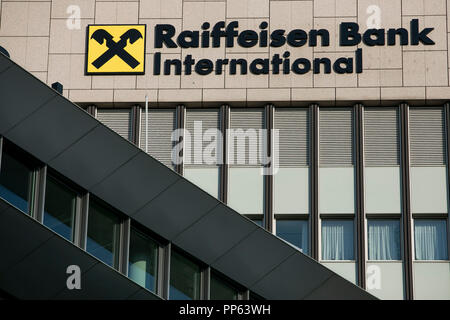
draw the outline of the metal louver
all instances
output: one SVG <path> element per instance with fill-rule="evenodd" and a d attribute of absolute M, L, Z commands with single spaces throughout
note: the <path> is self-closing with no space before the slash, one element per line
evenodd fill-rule
<path fill-rule="evenodd" d="M 200 141 L 196 141 L 195 133 L 199 134 L 195 130 L 195 123 L 201 122 L 202 127 L 201 136 L 209 129 L 220 130 L 220 118 L 218 109 L 209 109 L 205 110 L 201 109 L 187 109 L 186 114 L 186 123 L 185 128 L 187 132 L 189 132 L 191 140 L 190 153 L 191 159 L 185 159 L 185 164 L 189 163 L 189 165 L 204 165 L 203 160 L 199 158 L 205 150 L 213 141 L 204 141 L 204 138 Z M 216 144 L 216 149 L 212 152 L 212 156 L 217 156 L 215 150 L 220 151 L 221 146 L 218 140 L 215 140 Z M 190 148 L 186 144 L 185 149 Z M 189 153 L 189 152 L 186 152 L 185 155 Z M 223 153 L 219 153 L 219 157 L 220 155 Z"/>
<path fill-rule="evenodd" d="M 131 132 L 131 109 L 97 109 L 97 119 L 127 140 L 131 140 L 132 133 Z"/>
<path fill-rule="evenodd" d="M 399 130 L 399 113 L 398 108 L 374 108 L 370 107 L 364 109 L 364 143 L 365 165 L 370 167 L 379 166 L 396 166 L 400 165 L 400 153 Z"/>
<path fill-rule="evenodd" d="M 265 122 L 264 110 L 260 109 L 232 109 L 230 113 L 230 129 L 236 134 L 241 132 L 239 139 L 234 135 L 230 135 L 229 147 L 232 142 L 233 144 L 233 150 L 229 149 L 229 162 L 235 166 L 262 166 L 261 155 L 259 154 L 264 154 L 265 150 L 262 150 L 262 144 L 263 142 L 260 136 L 260 129 L 264 129 L 264 120 Z M 239 152 L 239 141 L 244 141 L 245 150 L 244 154 Z M 244 157 L 244 164 L 239 164 L 237 159 L 239 154 Z M 254 144 L 256 140 L 256 145 L 250 145 L 250 141 Z M 250 150 L 256 150 L 256 152 L 250 152 Z M 252 135 L 252 139 L 248 137 Z"/>
<path fill-rule="evenodd" d="M 167 166 L 173 169 L 172 156 L 172 149 L 174 145 L 171 139 L 171 136 L 176 127 L 176 116 L 175 109 L 150 109 L 148 113 L 148 153 L 155 158 Z M 145 142 L 146 144 L 145 133 L 146 127 L 145 123 L 146 117 L 145 112 L 141 112 L 140 139 L 140 145 L 141 149 L 145 150 Z"/>
<path fill-rule="evenodd" d="M 320 143 L 319 147 L 320 153 L 320 166 L 336 167 L 351 166 L 354 164 L 354 158 L 353 153 L 354 147 L 354 137 L 353 133 L 354 129 L 353 108 L 325 108 L 319 110 L 319 135 Z"/>
<path fill-rule="evenodd" d="M 410 122 L 409 126 L 410 134 L 410 144 L 411 166 L 441 166 L 446 164 L 445 127 L 444 109 L 442 108 L 427 107 L 427 108 L 418 107 L 416 108 L 410 108 L 409 117 Z"/>
<path fill-rule="evenodd" d="M 309 110 L 305 108 L 287 109 L 275 109 L 274 118 L 274 129 L 279 129 L 279 167 L 307 167 L 310 163 L 310 125 Z"/>

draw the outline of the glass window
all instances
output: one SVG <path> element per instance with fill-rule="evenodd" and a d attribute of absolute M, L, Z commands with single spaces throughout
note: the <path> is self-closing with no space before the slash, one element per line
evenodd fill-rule
<path fill-rule="evenodd" d="M 134 228 L 131 228 L 130 240 L 129 263 L 129 267 L 128 276 L 134 281 L 144 287 L 156 293 L 156 282 L 158 263 L 158 244 L 149 237 Z"/>
<path fill-rule="evenodd" d="M 250 220 L 259 226 L 263 228 L 264 228 L 263 221 L 263 219 L 259 218 L 251 218 Z"/>
<path fill-rule="evenodd" d="M 447 237 L 447 225 L 445 220 L 441 219 L 428 220 L 422 219 L 416 219 L 414 228 L 415 238 L 415 255 L 417 260 L 448 260 Z"/>
<path fill-rule="evenodd" d="M 170 300 L 198 300 L 200 297 L 200 279 L 201 271 L 199 265 L 198 265 L 172 249 L 171 259 L 170 276 L 170 289 L 169 296 Z"/>
<path fill-rule="evenodd" d="M 89 209 L 86 251 L 90 253 L 107 264 L 117 268 L 118 264 L 119 246 L 120 220 L 116 215 L 94 201 L 90 201 Z"/>
<path fill-rule="evenodd" d="M 238 290 L 228 283 L 228 282 L 213 274 L 211 275 L 210 288 L 210 300 L 238 300 L 239 294 Z"/>
<path fill-rule="evenodd" d="M 276 235 L 281 238 L 288 242 L 297 247 L 304 253 L 308 253 L 308 220 L 276 220 Z"/>
<path fill-rule="evenodd" d="M 73 234 L 77 195 L 77 194 L 67 187 L 49 175 L 46 182 L 45 203 L 43 223 L 48 227 L 68 240 L 73 241 Z"/>
<path fill-rule="evenodd" d="M 400 224 L 398 220 L 368 220 L 368 256 L 369 260 L 401 260 L 400 237 Z"/>
<path fill-rule="evenodd" d="M 353 220 L 322 220 L 322 260 L 354 260 L 354 239 Z"/>
<path fill-rule="evenodd" d="M 3 152 L 1 159 L 0 182 L 0 197 L 4 199 L 24 212 L 30 214 L 32 210 L 31 202 L 34 190 L 33 186 L 34 184 L 34 172 L 32 168 L 21 160 L 18 157 L 7 152 Z"/>

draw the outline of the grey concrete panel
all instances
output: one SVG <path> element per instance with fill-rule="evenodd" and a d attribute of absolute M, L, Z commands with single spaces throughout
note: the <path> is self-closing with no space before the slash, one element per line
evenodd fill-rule
<path fill-rule="evenodd" d="M 254 232 L 217 260 L 211 264 L 212 267 L 234 279 L 245 286 L 250 287 L 260 280 L 283 261 L 295 252 L 294 249 L 261 228 L 257 228 Z"/>
<path fill-rule="evenodd" d="M 11 60 L 0 54 L 0 74 L 10 67 L 13 63 L 12 64 Z"/>
<path fill-rule="evenodd" d="M 24 70 L 16 66 L 14 66 L 0 74 L 0 134 L 3 134 L 15 125 L 52 98 L 56 97 L 56 93 L 46 85 L 30 75 Z"/>
<path fill-rule="evenodd" d="M 141 151 L 138 155 L 128 162 L 99 184 L 92 188 L 92 192 L 97 196 L 103 199 L 120 210 L 131 215 L 141 208 L 160 193 L 176 181 L 181 178 L 178 174 L 168 169 L 162 164 Z"/>
<path fill-rule="evenodd" d="M 220 205 L 183 232 L 173 240 L 174 244 L 182 248 L 194 256 L 198 257 L 207 264 L 211 263 L 230 249 L 257 228 L 259 227 L 249 220 L 245 219 L 238 213 L 223 205 Z"/>
<path fill-rule="evenodd" d="M 149 227 L 153 230 L 167 239 L 171 240 L 219 204 L 220 202 L 185 179 L 181 179 L 166 190 L 139 211 L 132 217 L 139 222 Z"/>
<path fill-rule="evenodd" d="M 147 290 L 143 288 L 142 288 L 127 298 L 127 300 L 159 300 L 159 298 Z"/>
<path fill-rule="evenodd" d="M 7 138 L 24 149 L 31 153 L 43 162 L 47 162 L 56 156 L 91 130 L 98 125 L 97 121 L 85 112 L 80 112 L 79 108 L 71 103 L 62 96 L 58 96 L 49 102 L 44 106 L 16 126 L 6 134 Z"/>
<path fill-rule="evenodd" d="M 101 181 L 138 153 L 138 149 L 108 128 L 100 125 L 61 154 L 49 162 L 50 166 L 72 180 L 88 190 Z"/>

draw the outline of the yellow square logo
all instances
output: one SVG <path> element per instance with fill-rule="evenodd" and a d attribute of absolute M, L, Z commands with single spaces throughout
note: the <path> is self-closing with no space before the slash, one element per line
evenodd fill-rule
<path fill-rule="evenodd" d="M 145 52 L 146 30 L 146 25 L 88 25 L 87 30 L 86 61 L 86 74 L 94 75 L 123 74 L 144 74 L 145 70 Z"/>

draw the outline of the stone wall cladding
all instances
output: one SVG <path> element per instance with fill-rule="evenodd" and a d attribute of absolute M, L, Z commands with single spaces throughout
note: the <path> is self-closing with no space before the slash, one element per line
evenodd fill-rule
<path fill-rule="evenodd" d="M 64 85 L 64 95 L 73 101 L 81 104 L 93 102 L 109 106 L 120 106 L 142 102 L 147 93 L 153 106 L 182 103 L 200 106 L 207 106 L 225 103 L 242 106 L 259 105 L 265 101 L 285 105 L 305 105 L 315 102 L 325 105 L 343 105 L 356 102 L 378 105 L 407 101 L 412 104 L 436 104 L 450 99 L 449 70 L 450 57 L 448 53 L 450 5 L 450 0 L 207 0 L 96 0 L 10 1 L 0 0 L 0 44 L 10 51 L 12 59 L 49 85 L 57 80 Z M 168 58 L 182 59 L 188 54 L 209 59 L 243 57 L 248 59 L 269 57 L 289 49 L 292 58 L 299 57 L 307 58 L 353 56 L 355 47 L 338 47 L 336 34 L 340 21 L 358 22 L 363 30 L 370 15 L 366 10 L 374 4 L 381 9 L 381 27 L 409 27 L 409 20 L 417 18 L 420 22 L 420 27 L 435 27 L 431 37 L 437 44 L 433 46 L 423 46 L 363 47 L 363 73 L 344 75 L 328 74 L 282 75 L 230 75 L 226 72 L 220 75 L 199 76 L 194 73 L 190 75 L 154 76 L 152 71 L 153 45 L 153 25 L 160 23 L 168 23 L 176 26 L 178 32 L 183 29 L 199 30 L 202 22 L 239 21 L 239 30 L 250 28 L 257 30 L 261 21 L 268 21 L 270 30 L 281 28 L 288 30 L 295 29 L 327 28 L 330 32 L 331 42 L 329 47 L 273 48 L 235 48 L 161 49 L 163 59 Z M 102 23 L 147 24 L 147 38 L 146 74 L 141 76 L 84 76 L 86 25 Z M 80 8 L 81 30 L 69 30 L 65 24 L 69 16 L 68 7 L 74 5 Z"/>

